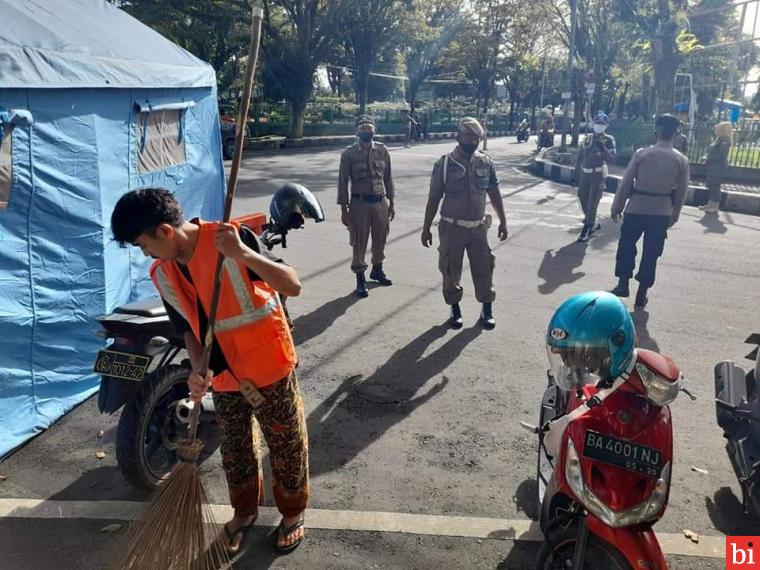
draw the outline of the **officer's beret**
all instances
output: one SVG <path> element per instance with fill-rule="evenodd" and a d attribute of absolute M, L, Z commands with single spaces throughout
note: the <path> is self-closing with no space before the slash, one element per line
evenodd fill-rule
<path fill-rule="evenodd" d="M 374 126 L 375 124 L 373 119 L 370 115 L 363 114 L 356 118 L 355 124 L 357 127 L 361 125 L 368 124 Z"/>
<path fill-rule="evenodd" d="M 485 132 L 480 122 L 476 118 L 470 117 L 464 117 L 459 121 L 458 126 L 458 133 L 466 135 L 475 135 L 481 138 L 485 136 Z"/>
<path fill-rule="evenodd" d="M 680 126 L 681 122 L 679 119 L 671 114 L 664 114 L 656 118 L 655 127 L 676 128 Z"/>

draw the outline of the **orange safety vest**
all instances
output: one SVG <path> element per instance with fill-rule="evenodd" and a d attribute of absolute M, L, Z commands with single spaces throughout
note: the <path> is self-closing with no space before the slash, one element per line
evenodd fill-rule
<path fill-rule="evenodd" d="M 244 264 L 225 258 L 221 288 L 215 327 L 215 337 L 227 361 L 228 370 L 214 377 L 212 385 L 216 391 L 239 391 L 239 381 L 247 379 L 260 388 L 268 386 L 287 376 L 296 367 L 297 359 L 290 331 L 278 293 L 264 281 L 252 281 Z M 193 283 L 188 281 L 174 261 L 157 260 L 150 268 L 151 277 L 162 298 L 168 303 L 189 323 L 196 338 L 202 343 L 197 306 L 198 298 L 208 316 L 210 311 L 215 269 L 219 253 L 214 243 L 214 236 L 218 224 L 199 221 L 200 231 L 194 252 L 187 266 Z"/>

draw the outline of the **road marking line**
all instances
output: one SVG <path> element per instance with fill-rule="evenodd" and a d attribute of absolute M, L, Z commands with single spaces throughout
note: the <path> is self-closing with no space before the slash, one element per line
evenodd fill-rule
<path fill-rule="evenodd" d="M 477 517 L 447 516 L 386 512 L 307 509 L 307 527 L 316 529 L 398 533 L 406 534 L 540 542 L 543 538 L 537 522 L 525 519 L 514 520 Z M 134 520 L 146 503 L 123 501 L 70 501 L 0 498 L 0 518 Z M 680 534 L 658 533 L 657 536 L 665 554 L 724 559 L 725 552 L 725 536 L 701 536 L 697 545 Z M 279 522 L 280 516 L 276 508 L 261 506 L 257 526 L 275 527 Z M 218 522 L 231 518 L 233 511 L 229 505 L 210 505 L 214 518 Z"/>

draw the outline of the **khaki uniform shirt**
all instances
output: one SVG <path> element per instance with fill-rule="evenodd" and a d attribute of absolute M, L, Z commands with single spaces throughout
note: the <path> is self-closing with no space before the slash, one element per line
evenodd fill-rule
<path fill-rule="evenodd" d="M 445 161 L 446 156 L 439 158 L 434 166 L 431 178 L 429 195 L 439 200 L 442 198 L 441 216 L 461 220 L 481 220 L 485 216 L 486 196 L 489 191 L 499 191 L 499 183 L 492 160 L 486 155 L 478 151 L 470 156 L 462 153 L 458 147 L 448 155 L 448 161 Z M 443 170 L 444 162 L 447 162 L 446 180 L 444 185 Z"/>
<path fill-rule="evenodd" d="M 616 156 L 616 142 L 613 136 L 604 134 L 602 135 L 592 135 L 588 134 L 585 138 L 579 149 L 576 161 L 575 169 L 576 177 L 580 176 L 582 168 L 596 168 L 601 167 L 615 160 Z"/>
<path fill-rule="evenodd" d="M 390 155 L 386 146 L 379 142 L 373 141 L 366 149 L 359 141 L 348 147 L 342 152 L 340 162 L 337 204 L 346 205 L 350 203 L 349 186 L 350 179 L 350 194 L 377 195 L 385 194 L 389 200 L 394 198 L 394 185 L 392 180 Z"/>
<path fill-rule="evenodd" d="M 686 157 L 674 149 L 671 143 L 662 141 L 652 146 L 637 150 L 627 167 L 618 188 L 613 202 L 612 211 L 613 215 L 618 215 L 624 210 L 626 214 L 643 214 L 669 216 L 677 220 L 685 200 L 689 177 L 689 164 Z"/>

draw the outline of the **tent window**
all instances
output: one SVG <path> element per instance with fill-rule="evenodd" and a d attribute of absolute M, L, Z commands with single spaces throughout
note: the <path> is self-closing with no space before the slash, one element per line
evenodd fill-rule
<path fill-rule="evenodd" d="M 10 196 L 12 181 L 12 156 L 11 152 L 12 142 L 12 128 L 0 128 L 1 137 L 0 142 L 0 208 L 7 208 Z"/>
<path fill-rule="evenodd" d="M 169 110 L 155 111 L 138 113 L 138 135 L 136 141 L 139 172 L 144 173 L 163 169 L 172 166 L 184 163 L 186 159 L 185 143 L 183 133 L 184 110 Z"/>

